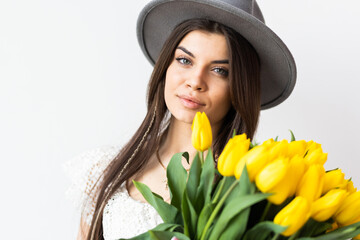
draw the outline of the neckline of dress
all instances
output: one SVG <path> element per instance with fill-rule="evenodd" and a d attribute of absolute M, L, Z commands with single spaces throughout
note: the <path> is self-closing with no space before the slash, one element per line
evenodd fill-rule
<path fill-rule="evenodd" d="M 121 191 L 120 192 L 124 193 L 126 197 L 127 197 L 134 202 L 139 203 L 146 206 L 151 206 L 152 208 L 151 204 L 150 204 L 147 202 L 143 202 L 139 200 L 135 199 L 132 197 L 130 195 L 127 189 L 126 185 L 127 181 L 125 181 L 121 184 L 120 189 Z"/>

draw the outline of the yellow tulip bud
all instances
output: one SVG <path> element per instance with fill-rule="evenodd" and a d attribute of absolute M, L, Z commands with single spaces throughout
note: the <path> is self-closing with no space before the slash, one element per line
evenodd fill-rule
<path fill-rule="evenodd" d="M 218 163 L 217 166 L 219 171 L 221 175 L 226 176 L 234 176 L 236 164 L 237 164 L 246 152 L 248 152 L 250 144 L 250 139 L 247 139 L 246 133 L 241 135 L 237 135 L 230 139 L 226 145 L 223 151 L 220 155 L 218 159 Z"/>
<path fill-rule="evenodd" d="M 308 142 L 307 143 L 306 151 L 309 152 L 314 151 L 316 149 L 321 148 L 321 144 L 317 143 L 312 140 Z"/>
<path fill-rule="evenodd" d="M 295 155 L 290 161 L 289 174 L 290 172 L 289 178 L 289 182 L 291 182 L 291 186 L 289 194 L 289 196 L 293 196 L 295 193 L 298 185 L 304 174 L 305 170 L 305 164 L 303 160 L 303 158 L 298 155 Z"/>
<path fill-rule="evenodd" d="M 349 193 L 353 193 L 357 191 L 357 188 L 354 188 L 353 182 L 350 180 L 346 180 L 348 181 L 347 184 L 345 188 Z"/>
<path fill-rule="evenodd" d="M 211 146 L 212 142 L 212 132 L 209 120 L 204 112 L 203 113 L 197 112 L 193 120 L 192 127 L 192 144 L 194 148 L 200 151 L 202 151 L 206 150 Z"/>
<path fill-rule="evenodd" d="M 274 139 L 270 138 L 272 139 L 269 139 L 263 142 L 262 145 L 265 146 L 269 147 L 273 145 L 275 143 Z"/>
<path fill-rule="evenodd" d="M 259 173 L 268 162 L 269 155 L 268 148 L 269 147 L 262 145 L 260 145 L 253 148 L 244 155 L 237 164 L 235 168 L 235 176 L 238 180 L 239 179 L 242 173 L 243 169 L 245 165 L 246 164 L 249 177 L 250 181 L 254 181 L 255 176 Z"/>
<path fill-rule="evenodd" d="M 297 141 L 293 141 L 289 143 L 288 150 L 288 155 L 290 158 L 296 155 L 300 155 L 298 156 L 303 157 L 305 155 L 306 151 L 307 144 L 305 140 L 301 140 Z"/>
<path fill-rule="evenodd" d="M 288 228 L 281 234 L 285 236 L 290 236 L 296 232 L 306 223 L 310 216 L 311 206 L 307 199 L 299 196 L 294 199 L 287 205 L 276 215 L 274 219 L 274 223 L 283 226 L 288 226 Z"/>
<path fill-rule="evenodd" d="M 269 150 L 270 156 L 270 161 L 271 161 L 278 158 L 278 157 L 285 156 L 283 157 L 287 156 L 288 152 L 288 148 L 289 144 L 287 140 L 283 140 L 279 142 L 274 142 Z"/>
<path fill-rule="evenodd" d="M 312 205 L 312 212 L 311 217 L 315 220 L 319 222 L 322 222 L 327 220 L 332 216 L 333 216 L 340 206 L 346 197 L 347 196 L 347 192 L 345 190 L 341 189 L 333 189 L 328 192 L 322 197 L 315 201 Z"/>
<path fill-rule="evenodd" d="M 347 186 L 348 182 L 348 181 L 344 179 L 345 175 L 345 174 L 341 172 L 341 169 L 336 169 L 338 170 L 334 170 L 326 172 L 324 179 L 324 184 L 323 188 L 322 193 L 323 194 L 327 192 L 332 189 L 339 188 L 343 189 Z"/>
<path fill-rule="evenodd" d="M 311 165 L 302 178 L 298 186 L 296 193 L 297 196 L 301 196 L 306 198 L 309 202 L 313 202 L 319 198 L 322 192 L 324 181 L 325 170 L 323 166 L 319 164 L 314 164 L 316 165 Z"/>
<path fill-rule="evenodd" d="M 358 219 L 360 220 L 360 191 L 352 193 L 351 194 L 347 196 L 336 213 L 334 218 L 338 223 L 338 224 L 343 226 L 345 225 L 349 225 L 355 223 Z"/>
<path fill-rule="evenodd" d="M 289 160 L 286 158 L 280 158 L 265 166 L 257 175 L 255 179 L 256 184 L 260 191 L 267 193 L 272 193 L 274 194 L 268 197 L 268 201 L 269 201 L 275 204 L 281 204 L 289 195 L 292 183 L 289 180 Z"/>
<path fill-rule="evenodd" d="M 319 164 L 323 165 L 326 162 L 327 158 L 327 153 L 323 153 L 322 149 L 320 148 L 316 148 L 315 150 L 311 151 L 308 152 L 304 158 L 304 159 L 308 166 L 315 164 Z"/>

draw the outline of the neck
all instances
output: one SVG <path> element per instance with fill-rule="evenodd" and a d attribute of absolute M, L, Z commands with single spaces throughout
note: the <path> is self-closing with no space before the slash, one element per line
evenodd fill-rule
<path fill-rule="evenodd" d="M 163 140 L 159 149 L 159 153 L 164 164 L 167 165 L 174 154 L 180 152 L 189 152 L 189 159 L 190 163 L 191 163 L 197 152 L 192 145 L 191 138 L 192 132 L 191 127 L 191 123 L 187 123 L 176 120 L 172 115 L 170 122 L 169 128 L 166 135 Z M 213 141 L 216 138 L 216 134 L 218 130 L 218 126 L 212 126 Z M 205 157 L 207 152 L 205 151 Z M 184 165 L 186 161 L 183 161 Z"/>

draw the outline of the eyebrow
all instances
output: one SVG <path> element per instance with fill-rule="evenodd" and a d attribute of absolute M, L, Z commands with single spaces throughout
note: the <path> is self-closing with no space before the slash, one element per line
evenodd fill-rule
<path fill-rule="evenodd" d="M 181 50 L 190 56 L 194 58 L 196 58 L 193 53 L 192 53 L 185 48 L 181 46 L 179 46 L 176 48 Z M 229 60 L 223 59 L 225 60 L 215 60 L 210 63 L 221 64 L 229 64 Z"/>

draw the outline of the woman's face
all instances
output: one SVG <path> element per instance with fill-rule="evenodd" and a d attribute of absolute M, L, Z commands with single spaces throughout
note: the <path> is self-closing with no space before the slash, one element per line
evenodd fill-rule
<path fill-rule="evenodd" d="M 187 34 L 179 44 L 174 53 L 174 58 L 168 68 L 166 73 L 165 90 L 165 102 L 174 119 L 188 123 L 192 123 L 193 118 L 198 111 L 206 113 L 213 127 L 219 126 L 229 110 L 231 105 L 228 74 L 229 76 L 229 55 L 226 40 L 223 35 L 196 30 Z"/>

